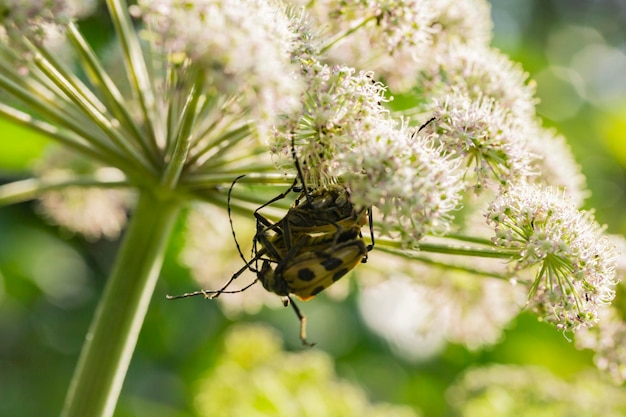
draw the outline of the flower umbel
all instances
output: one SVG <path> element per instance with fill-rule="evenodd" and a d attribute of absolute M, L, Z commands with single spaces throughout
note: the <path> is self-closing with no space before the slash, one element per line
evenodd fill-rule
<path fill-rule="evenodd" d="M 284 116 L 275 128 L 271 150 L 279 159 L 279 165 L 293 169 L 293 160 L 291 150 L 292 141 L 296 146 L 297 154 L 304 171 L 304 182 L 312 187 L 334 183 L 339 176 L 357 168 L 342 163 L 341 159 L 344 154 L 353 150 L 363 152 L 371 134 L 371 130 L 389 119 L 389 110 L 382 105 L 389 100 L 385 95 L 385 86 L 373 78 L 374 74 L 361 71 L 357 73 L 355 69 L 344 66 L 329 67 L 316 61 L 311 64 L 303 66 L 303 72 L 308 85 L 302 97 L 303 106 L 301 112 Z"/>
<path fill-rule="evenodd" d="M 439 147 L 403 123 L 401 126 L 383 125 L 371 130 L 369 140 L 362 148 L 353 150 L 342 155 L 342 161 L 354 168 L 344 175 L 346 185 L 352 192 L 352 199 L 358 207 L 375 207 L 381 215 L 380 225 L 382 234 L 399 235 L 405 246 L 412 246 L 427 234 L 442 234 L 448 231 L 453 217 L 453 211 L 458 208 L 461 198 L 462 183 L 456 174 L 457 161 L 443 156 Z"/>
<path fill-rule="evenodd" d="M 595 352 L 594 361 L 598 368 L 608 373 L 617 384 L 623 383 L 626 379 L 626 349 L 624 343 L 626 340 L 626 325 L 621 312 L 616 308 L 612 306 L 603 306 L 598 313 L 600 321 L 596 327 L 581 329 L 576 335 L 575 341 L 578 349 L 590 349 Z"/>
<path fill-rule="evenodd" d="M 524 72 L 520 66 L 495 49 L 464 45 L 457 45 L 453 44 L 446 52 L 435 56 L 422 71 L 420 77 L 419 89 L 423 91 L 425 96 L 438 97 L 442 98 L 457 91 L 463 92 L 474 100 L 494 99 L 501 108 L 511 113 L 521 120 L 533 120 L 535 116 L 534 82 L 528 80 L 528 74 Z"/>
<path fill-rule="evenodd" d="M 498 246 L 513 250 L 516 254 L 515 271 L 535 267 L 536 275 L 530 286 L 529 303 L 541 317 L 566 331 L 574 331 L 583 326 L 593 326 L 598 319 L 597 309 L 614 298 L 615 272 L 615 257 L 614 248 L 607 237 L 603 235 L 604 228 L 596 223 L 591 212 L 578 211 L 573 203 L 561 193 L 537 185 L 519 184 L 508 188 L 492 203 L 487 212 L 487 222 L 494 227 L 496 234 L 492 241 Z"/>
<path fill-rule="evenodd" d="M 295 145 L 296 155 L 304 172 L 304 182 L 310 187 L 323 186 L 341 181 L 350 190 L 352 202 L 358 207 L 375 207 L 382 215 L 379 225 L 383 234 L 398 232 L 406 246 L 411 246 L 427 233 L 442 233 L 446 231 L 452 218 L 451 212 L 459 205 L 462 183 L 454 173 L 458 163 L 447 157 L 429 138 L 416 134 L 416 129 L 392 119 L 389 111 L 382 105 L 386 102 L 384 86 L 372 79 L 373 74 L 363 72 L 356 74 L 353 68 L 314 65 L 304 69 L 310 85 L 303 97 L 303 112 L 285 118 L 275 131 L 272 150 L 279 158 L 279 162 L 293 170 L 291 144 Z"/>
<path fill-rule="evenodd" d="M 531 172 L 529 164 L 531 160 L 524 128 L 518 125 L 516 119 L 507 111 L 501 108 L 495 99 L 480 96 L 473 100 L 466 92 L 455 90 L 442 101 L 435 100 L 431 108 L 437 121 L 425 127 L 425 132 L 433 132 L 432 140 L 440 145 L 444 152 L 463 161 L 462 168 L 474 167 L 474 175 L 466 179 L 471 186 L 473 181 L 476 191 L 486 188 L 490 180 L 505 183 L 527 177 Z"/>

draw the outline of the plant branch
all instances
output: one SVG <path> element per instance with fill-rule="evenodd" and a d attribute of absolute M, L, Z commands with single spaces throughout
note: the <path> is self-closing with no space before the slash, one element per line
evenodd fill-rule
<path fill-rule="evenodd" d="M 515 251 L 501 249 L 494 246 L 490 247 L 474 247 L 466 245 L 460 245 L 444 243 L 431 243 L 421 242 L 418 246 L 417 251 L 424 252 L 468 256 L 503 259 L 512 259 L 519 254 Z M 376 245 L 386 246 L 386 247 L 398 249 L 398 254 L 407 253 L 411 253 L 402 247 L 402 242 L 389 239 L 377 238 Z"/>
<path fill-rule="evenodd" d="M 111 176 L 107 175 L 96 175 L 94 176 L 84 176 L 50 180 L 47 179 L 33 178 L 11 182 L 0 186 L 0 207 L 32 200 L 39 197 L 44 193 L 69 187 L 99 187 L 103 188 L 126 187 L 130 187 L 130 183 L 123 179 L 118 175 Z"/>
<path fill-rule="evenodd" d="M 139 143 L 145 153 L 149 158 L 154 165 L 156 156 L 151 153 L 142 137 L 145 133 L 141 131 L 140 127 L 136 124 L 127 108 L 127 102 L 120 92 L 116 85 L 101 65 L 99 59 L 78 30 L 74 23 L 69 23 L 67 30 L 68 39 L 70 40 L 82 63 L 87 75 L 93 84 L 103 96 L 111 111 L 120 122 L 123 127 L 135 138 L 135 142 Z"/>
<path fill-rule="evenodd" d="M 179 180 L 187 162 L 192 140 L 191 136 L 194 123 L 196 119 L 196 112 L 202 89 L 203 77 L 199 76 L 188 96 L 183 111 L 173 150 L 160 183 L 165 187 L 171 189 L 175 187 Z"/>
<path fill-rule="evenodd" d="M 71 80 L 74 77 L 69 77 L 61 72 L 59 68 L 55 66 L 53 62 L 47 60 L 44 55 L 35 55 L 35 62 L 37 66 L 61 91 L 85 114 L 90 118 L 111 141 L 122 154 L 129 159 L 141 164 L 148 172 L 153 171 L 153 168 L 146 159 L 145 155 L 130 145 L 133 141 L 128 139 L 120 130 L 118 120 L 111 120 L 107 110 L 100 102 L 92 103 L 85 95 L 82 88 L 77 88 Z"/>
<path fill-rule="evenodd" d="M 138 98 L 142 109 L 146 135 L 139 136 L 145 138 L 146 142 L 145 146 L 149 147 L 155 156 L 159 154 L 159 149 L 154 135 L 155 129 L 155 98 L 148 70 L 136 32 L 128 14 L 128 4 L 123 0 L 107 0 L 106 2 L 122 49 L 129 80 L 135 94 Z"/>

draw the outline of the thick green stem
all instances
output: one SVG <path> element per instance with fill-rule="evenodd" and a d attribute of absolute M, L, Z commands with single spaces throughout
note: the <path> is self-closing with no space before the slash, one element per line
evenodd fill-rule
<path fill-rule="evenodd" d="M 139 200 L 116 261 L 97 309 L 80 356 L 67 396 L 62 417 L 110 417 L 113 413 L 159 274 L 167 244 L 180 208 L 178 202 L 160 200 L 147 190 L 140 193 Z"/>

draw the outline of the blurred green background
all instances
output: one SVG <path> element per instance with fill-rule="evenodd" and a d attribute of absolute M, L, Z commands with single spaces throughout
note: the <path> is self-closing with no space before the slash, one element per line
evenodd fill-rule
<path fill-rule="evenodd" d="M 492 14 L 495 24 L 494 45 L 518 60 L 538 83 L 539 111 L 548 126 L 554 126 L 568 138 L 592 191 L 585 208 L 595 208 L 598 221 L 607 224 L 609 233 L 626 233 L 624 172 L 626 165 L 626 6 L 625 0 L 492 0 Z M 102 241 L 92 242 L 64 234 L 37 215 L 34 202 L 0 208 L 0 416 L 55 416 L 59 411 L 85 335 L 119 242 Z M 516 319 L 500 344 L 474 353 L 460 346 L 448 345 L 440 355 L 419 364 L 396 357 L 385 341 L 368 330 L 359 315 L 354 292 L 344 301 L 336 302 L 323 295 L 303 307 L 309 317 L 311 338 L 321 343 L 315 348 L 332 356 L 337 378 L 362 388 L 370 401 L 412 405 L 430 417 L 455 415 L 446 402 L 445 391 L 465 368 L 492 363 L 541 365 L 562 378 L 572 378 L 578 373 L 593 366 L 590 352 L 578 351 L 558 332 L 527 313 Z M 236 323 L 223 316 L 216 302 L 166 302 L 163 295 L 196 289 L 197 285 L 176 261 L 183 241 L 179 233 L 173 241 L 124 386 L 115 417 L 172 416 L 195 416 L 194 400 L 201 376 L 220 359 L 222 342 L 225 332 Z M 46 144 L 46 140 L 0 121 L 0 184 L 27 177 L 32 166 Z M 303 352 L 296 335 L 297 325 L 291 311 L 264 309 L 260 314 L 239 317 L 235 322 L 260 322 L 276 328 L 284 341 L 286 351 Z M 110 33 L 103 7 L 82 26 L 92 33 L 95 42 L 105 46 L 107 38 L 95 34 Z"/>

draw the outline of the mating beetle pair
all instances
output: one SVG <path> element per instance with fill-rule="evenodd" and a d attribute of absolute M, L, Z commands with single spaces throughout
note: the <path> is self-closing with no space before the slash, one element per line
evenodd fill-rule
<path fill-rule="evenodd" d="M 291 297 L 292 293 L 303 301 L 309 300 L 352 270 L 360 263 L 366 262 L 368 253 L 374 247 L 374 240 L 371 210 L 365 208 L 357 210 L 351 203 L 348 191 L 344 186 L 336 184 L 309 190 L 304 182 L 304 177 L 292 143 L 292 149 L 298 176 L 287 190 L 258 208 L 254 213 L 257 223 L 257 229 L 254 239 L 253 259 L 247 261 L 241 251 L 234 232 L 235 243 L 245 264 L 219 291 L 202 290 L 175 296 L 167 296 L 168 300 L 202 295 L 206 298 L 217 298 L 220 294 L 243 292 L 259 280 L 266 290 L 283 297 L 285 305 L 291 304 L 300 321 L 300 338 L 303 344 L 311 345 L 306 339 L 306 320 Z M 297 188 L 298 180 L 301 184 L 302 190 L 296 202 L 280 220 L 273 223 L 258 211 L 285 197 Z M 239 290 L 227 291 L 228 286 L 247 269 L 257 274 L 257 278 L 254 282 Z M 367 246 L 362 236 L 361 228 L 369 222 L 372 243 Z M 230 218 L 230 198 L 234 184 L 244 176 L 239 176 L 231 185 L 228 197 Z"/>

